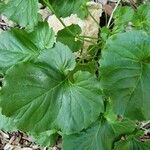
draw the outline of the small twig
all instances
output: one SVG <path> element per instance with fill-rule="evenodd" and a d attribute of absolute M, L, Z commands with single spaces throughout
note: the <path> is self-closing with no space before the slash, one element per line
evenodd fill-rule
<path fill-rule="evenodd" d="M 3 22 L 0 21 L 0 25 L 5 26 L 7 26 L 7 24 Z"/>
<path fill-rule="evenodd" d="M 121 1 L 122 0 L 118 0 L 118 1 L 115 7 L 112 12 L 107 25 L 107 27 L 108 29 L 110 25 L 113 17 L 114 13 L 119 5 Z"/>

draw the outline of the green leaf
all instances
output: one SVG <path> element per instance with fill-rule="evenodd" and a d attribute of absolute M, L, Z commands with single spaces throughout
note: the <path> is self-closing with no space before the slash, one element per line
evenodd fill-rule
<path fill-rule="evenodd" d="M 132 29 L 140 30 L 144 30 L 148 33 L 150 34 L 150 3 L 145 3 L 147 4 L 140 5 L 135 12 L 131 7 L 124 6 L 126 7 L 120 7 L 115 11 L 114 16 L 114 22 L 113 35 L 114 33 L 123 32 L 129 29 L 132 30 L 130 29 L 134 30 Z M 129 22 L 131 23 L 129 26 Z"/>
<path fill-rule="evenodd" d="M 149 150 L 150 148 L 150 141 L 148 141 L 142 142 L 135 138 L 131 138 L 133 139 L 123 140 L 122 140 L 116 143 L 115 146 L 114 150 Z"/>
<path fill-rule="evenodd" d="M 40 49 L 43 50 L 41 49 L 45 49 L 52 48 L 54 44 L 55 40 L 55 35 L 54 31 L 50 28 L 49 27 L 48 23 L 46 22 L 40 22 L 36 25 L 38 26 L 35 26 L 33 32 L 29 33 L 29 37 L 32 42 Z"/>
<path fill-rule="evenodd" d="M 78 132 L 83 129 L 87 127 L 98 118 L 99 114 L 103 111 L 103 101 L 101 96 L 101 92 L 99 86 L 99 82 L 96 77 L 87 72 L 78 72 L 73 75 L 73 77 L 69 75 L 69 71 L 73 70 L 75 66 L 75 59 L 68 47 L 62 44 L 58 43 L 54 48 L 46 51 L 39 57 L 40 63 L 25 63 L 19 64 L 13 67 L 7 71 L 4 79 L 3 86 L 1 92 L 1 101 L 0 105 L 2 108 L 2 113 L 15 119 L 16 121 L 16 125 L 20 129 L 27 131 L 43 132 L 48 130 L 55 129 L 61 129 L 63 133 L 68 134 Z"/>
<path fill-rule="evenodd" d="M 90 0 L 54 0 L 56 1 L 52 0 L 49 0 L 50 4 L 51 4 L 55 11 L 57 16 L 60 17 L 66 17 L 71 15 L 72 14 L 76 14 L 80 17 L 83 18 L 87 16 L 88 14 L 86 3 Z"/>
<path fill-rule="evenodd" d="M 75 70 L 74 68 L 74 72 L 76 72 L 80 70 L 83 71 L 87 71 L 93 74 L 95 74 L 97 70 L 98 66 L 97 62 L 95 61 L 90 61 L 92 62 L 83 63 L 79 63 L 77 64 Z"/>
<path fill-rule="evenodd" d="M 126 118 L 124 119 L 119 116 L 116 115 L 113 111 L 112 107 L 112 103 L 108 101 L 107 100 L 107 105 L 106 110 L 104 114 L 104 116 L 112 127 L 116 136 L 119 137 L 121 133 L 122 134 L 123 134 L 131 132 L 135 129 L 136 126 L 134 122 Z"/>
<path fill-rule="evenodd" d="M 144 30 L 143 29 L 150 34 L 150 3 L 145 3 L 147 4 L 140 5 L 137 10 L 137 11 L 134 16 L 132 22 L 133 20 L 133 25 L 134 25 L 136 29 L 140 29 Z"/>
<path fill-rule="evenodd" d="M 55 45 L 55 47 L 51 49 L 44 51 L 42 51 L 44 52 L 40 54 L 38 58 L 38 62 L 42 62 L 43 64 L 43 62 L 49 66 L 49 67 L 54 69 L 55 70 L 59 71 L 61 73 L 66 75 L 75 68 L 76 64 L 75 60 L 75 56 L 72 53 L 68 47 L 59 42 L 58 41 Z"/>
<path fill-rule="evenodd" d="M 128 23 L 132 21 L 134 14 L 134 10 L 130 7 L 124 6 L 126 7 L 120 7 L 115 11 L 114 16 L 114 25 L 113 32 L 114 32 L 116 33 L 125 31 L 128 26 Z"/>
<path fill-rule="evenodd" d="M 15 30 L 3 32 L 0 35 L 0 70 L 6 71 L 4 70 L 6 70 L 13 65 L 21 61 L 23 61 L 31 58 L 34 57 L 39 54 L 39 50 L 36 46 L 32 41 L 31 42 L 28 35 L 25 31 L 21 30 L 13 29 Z"/>
<path fill-rule="evenodd" d="M 56 143 L 56 139 L 57 141 L 58 136 L 55 130 L 49 130 L 41 133 L 35 134 L 37 133 L 31 133 L 31 134 L 36 142 L 37 143 L 41 145 L 42 146 L 47 147 L 54 146 Z"/>
<path fill-rule="evenodd" d="M 132 119 L 136 119 L 141 120 L 150 119 L 150 110 L 149 112 L 150 104 L 149 100 L 150 94 L 150 85 L 149 87 L 150 79 L 150 37 L 144 32 L 131 32 L 119 34 L 115 36 L 108 40 L 105 47 L 102 51 L 102 57 L 100 61 L 101 67 L 100 66 L 101 78 L 101 85 L 104 92 L 107 96 L 109 96 L 112 101 L 113 108 L 115 113 L 128 117 Z"/>
<path fill-rule="evenodd" d="M 134 13 L 134 11 L 131 7 L 125 6 L 124 7 L 120 7 L 116 10 L 114 14 L 115 24 L 116 25 L 127 23 L 132 20 Z"/>
<path fill-rule="evenodd" d="M 12 119 L 7 117 L 3 115 L 2 116 L 1 110 L 0 108 L 0 130 L 9 131 L 15 131 L 16 129 L 15 125 Z"/>
<path fill-rule="evenodd" d="M 123 134 L 128 133 L 129 133 L 134 131 L 135 127 L 134 123 L 131 121 L 123 120 L 121 121 L 114 121 L 113 123 L 108 121 L 98 121 L 89 128 L 87 130 L 83 131 L 78 134 L 70 135 L 64 135 L 63 138 L 64 142 L 63 143 L 63 149 L 66 150 L 112 150 L 113 144 L 113 143 L 117 137 Z"/>
<path fill-rule="evenodd" d="M 27 33 L 26 31 L 18 29 L 14 29 L 10 31 L 2 32 L 0 35 L 0 72 L 2 71 L 4 72 L 10 67 L 15 64 L 19 62 L 24 61 L 37 57 L 44 48 L 51 48 L 55 41 L 54 33 L 53 33 L 52 29 L 48 29 L 48 24 L 46 23 L 39 23 L 38 25 L 32 33 Z"/>
<path fill-rule="evenodd" d="M 3 5 L 0 8 L 0 13 L 1 13 L 6 16 L 13 21 L 14 21 L 19 24 L 19 25 L 23 27 L 28 26 L 32 26 L 36 24 L 38 20 L 38 0 L 9 0 L 9 1 L 5 3 L 3 1 Z"/>
<path fill-rule="evenodd" d="M 74 52 L 75 52 L 81 49 L 83 45 L 83 42 L 80 41 L 76 39 L 76 36 L 80 35 L 82 30 L 81 29 L 79 26 L 80 25 L 71 25 L 69 26 L 68 26 L 65 28 L 61 30 L 57 33 L 57 41 L 58 41 L 66 45 Z"/>

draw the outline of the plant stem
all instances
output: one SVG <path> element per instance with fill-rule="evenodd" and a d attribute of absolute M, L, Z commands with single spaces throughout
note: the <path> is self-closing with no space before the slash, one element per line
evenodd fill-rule
<path fill-rule="evenodd" d="M 94 45 L 95 45 L 95 42 L 92 41 L 84 38 L 85 37 L 76 36 L 74 37 L 81 41 L 85 41 L 90 43 Z"/>
<path fill-rule="evenodd" d="M 118 1 L 115 7 L 112 12 L 107 25 L 107 27 L 108 29 L 110 25 L 113 17 L 114 13 L 118 7 L 121 1 L 122 0 L 118 0 Z"/>
<path fill-rule="evenodd" d="M 79 35 L 79 37 L 91 39 L 95 39 L 98 40 L 99 38 L 87 36 L 81 35 Z"/>
<path fill-rule="evenodd" d="M 99 43 L 96 43 L 93 47 L 88 50 L 88 52 L 90 52 L 97 47 L 98 47 L 101 42 L 97 42 Z"/>

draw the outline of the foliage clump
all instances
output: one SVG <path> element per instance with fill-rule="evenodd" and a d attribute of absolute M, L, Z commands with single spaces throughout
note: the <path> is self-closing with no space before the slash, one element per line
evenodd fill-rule
<path fill-rule="evenodd" d="M 62 0 L 58 1 L 50 0 L 42 0 L 43 4 L 49 8 L 51 12 L 55 14 L 64 27 L 56 34 L 46 21 L 41 21 L 38 12 L 38 0 L 8 0 L 0 3 L 0 13 L 6 16 L 11 20 L 16 22 L 20 26 L 0 33 L 0 77 L 2 85 L 0 91 L 0 106 L 1 110 L 0 121 L 0 128 L 8 131 L 21 130 L 30 134 L 36 138 L 39 143 L 45 146 L 52 146 L 57 140 L 60 135 L 62 137 L 64 150 L 146 150 L 150 150 L 150 141 L 141 142 L 140 138 L 144 134 L 138 123 L 140 121 L 145 121 L 150 119 L 150 44 L 150 3 L 141 5 L 135 10 L 130 7 L 118 7 L 112 16 L 114 20 L 108 25 L 103 27 L 99 27 L 99 35 L 96 39 L 91 37 L 80 35 L 81 31 L 80 26 L 76 25 L 66 26 L 63 22 L 61 18 L 76 14 L 82 19 L 88 16 L 87 4 L 88 0 Z M 86 57 L 83 51 L 83 43 L 85 41 L 90 43 Z M 81 55 L 76 57 L 75 51 Z M 97 39 L 97 43 L 91 41 Z"/>

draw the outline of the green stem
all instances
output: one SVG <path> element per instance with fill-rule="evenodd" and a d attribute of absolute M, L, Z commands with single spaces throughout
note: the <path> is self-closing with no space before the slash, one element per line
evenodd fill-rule
<path fill-rule="evenodd" d="M 94 44 L 96 43 L 90 40 L 88 40 L 79 36 L 76 36 L 74 37 L 81 41 L 85 41 L 92 44 Z"/>
<path fill-rule="evenodd" d="M 96 44 L 94 44 L 94 46 L 87 51 L 90 52 L 95 48 L 99 46 L 100 43 L 101 45 L 101 41 Z"/>
<path fill-rule="evenodd" d="M 79 35 L 79 37 L 91 39 L 95 39 L 97 40 L 100 39 L 95 37 L 85 36 Z"/>

